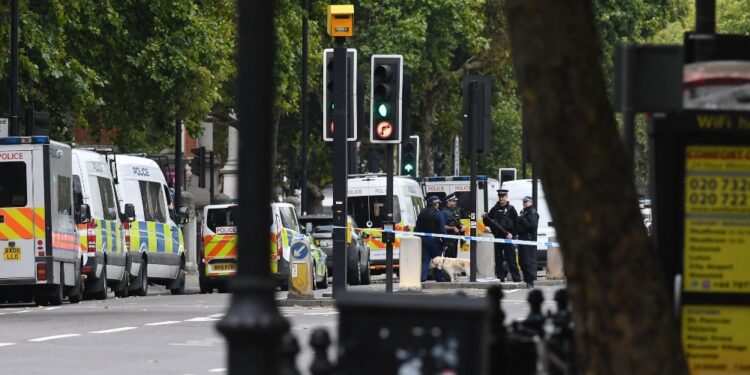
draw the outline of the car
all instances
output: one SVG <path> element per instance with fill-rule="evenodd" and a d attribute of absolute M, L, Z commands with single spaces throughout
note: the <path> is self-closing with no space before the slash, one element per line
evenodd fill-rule
<path fill-rule="evenodd" d="M 278 284 L 282 290 L 288 290 L 289 270 L 289 250 L 293 241 L 299 238 L 307 238 L 310 245 L 310 249 L 313 260 L 313 273 L 314 279 L 313 288 L 327 289 L 328 285 L 328 277 L 330 274 L 326 265 L 327 261 L 325 252 L 320 247 L 314 243 L 314 239 L 308 234 L 303 231 L 293 205 L 286 203 L 271 203 L 272 219 L 271 232 L 273 240 L 271 242 L 271 268 Z"/>
<path fill-rule="evenodd" d="M 350 241 L 347 245 L 347 283 L 350 285 L 367 285 L 371 283 L 370 273 L 371 263 L 370 254 L 370 250 L 364 241 L 369 235 L 361 232 L 354 222 L 353 218 L 347 217 Z M 312 236 L 315 244 L 319 246 L 327 255 L 327 269 L 329 275 L 333 275 L 333 259 L 332 218 L 330 218 L 330 223 L 322 224 L 312 228 Z M 321 218 L 320 223 L 324 222 Z"/>

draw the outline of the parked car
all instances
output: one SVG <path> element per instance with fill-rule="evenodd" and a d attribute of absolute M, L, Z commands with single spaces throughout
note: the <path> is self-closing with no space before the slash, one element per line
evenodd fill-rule
<path fill-rule="evenodd" d="M 347 283 L 350 285 L 369 285 L 371 281 L 370 274 L 371 263 L 370 254 L 370 250 L 364 241 L 370 234 L 361 232 L 351 217 L 348 217 L 348 221 L 349 241 L 347 245 Z M 333 275 L 334 264 L 333 245 L 332 231 L 333 225 L 332 224 L 320 225 L 312 229 L 312 236 L 316 245 L 317 245 L 327 254 L 327 267 L 329 275 Z"/>

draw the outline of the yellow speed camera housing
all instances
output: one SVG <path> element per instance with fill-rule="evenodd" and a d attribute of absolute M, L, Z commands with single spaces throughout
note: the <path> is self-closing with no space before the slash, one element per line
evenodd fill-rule
<path fill-rule="evenodd" d="M 335 37 L 348 37 L 353 36 L 353 29 L 354 9 L 354 5 L 328 5 L 327 22 L 327 31 L 330 36 Z"/>

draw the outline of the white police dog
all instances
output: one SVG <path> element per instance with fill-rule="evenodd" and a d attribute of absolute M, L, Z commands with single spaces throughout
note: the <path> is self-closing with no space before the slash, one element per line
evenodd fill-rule
<path fill-rule="evenodd" d="M 448 276 L 449 280 L 452 282 L 457 280 L 457 276 L 463 273 L 468 275 L 470 271 L 470 261 L 467 259 L 453 258 L 438 256 L 432 259 L 430 263 L 430 268 L 444 271 Z"/>

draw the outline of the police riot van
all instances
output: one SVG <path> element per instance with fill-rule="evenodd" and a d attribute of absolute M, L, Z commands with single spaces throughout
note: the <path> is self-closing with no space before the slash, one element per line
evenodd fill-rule
<path fill-rule="evenodd" d="M 547 254 L 547 247 L 543 242 L 550 242 L 552 238 L 556 236 L 555 230 L 542 185 L 541 180 L 537 180 L 537 199 L 534 204 L 539 216 L 537 235 L 537 240 L 541 242 L 537 246 L 537 257 L 538 267 L 546 266 Z M 508 197 L 510 204 L 514 206 L 519 213 L 523 207 L 522 199 L 526 196 L 532 196 L 532 179 L 521 179 L 523 180 L 506 181 L 502 184 L 502 188 L 508 190 Z"/>
<path fill-rule="evenodd" d="M 352 175 L 348 180 L 347 204 L 348 212 L 353 218 L 356 224 L 364 235 L 364 241 L 370 249 L 371 265 L 372 270 L 384 270 L 386 259 L 386 245 L 382 239 L 383 222 L 387 220 L 385 203 L 386 199 L 386 177 L 381 174 Z M 424 195 L 418 182 L 412 178 L 393 176 L 393 215 L 394 229 L 398 231 L 414 231 L 418 214 L 425 206 Z M 393 253 L 394 265 L 398 265 L 400 243 L 398 235 L 393 246 Z"/>
<path fill-rule="evenodd" d="M 298 239 L 308 239 L 313 263 L 313 289 L 317 288 L 326 289 L 328 285 L 327 259 L 325 254 L 314 242 L 309 232 L 303 232 L 293 205 L 288 203 L 270 203 L 272 212 L 270 234 L 270 267 L 277 284 L 282 290 L 288 290 L 290 257 L 292 243 Z"/>
<path fill-rule="evenodd" d="M 174 294 L 184 293 L 185 277 L 185 249 L 181 230 L 176 221 L 182 224 L 186 221 L 187 213 L 185 208 L 180 208 L 178 217 L 173 208 L 172 198 L 163 173 L 155 161 L 144 157 L 128 155 L 116 155 L 116 186 L 120 209 L 124 212 L 125 240 L 128 251 L 128 271 L 131 276 L 129 288 L 129 294 L 146 295 L 149 282 L 164 285 Z"/>
<path fill-rule="evenodd" d="M 114 159 L 110 159 L 104 154 L 90 150 L 72 149 L 74 202 L 78 205 L 85 203 L 90 207 L 91 219 L 88 223 L 78 225 L 80 242 L 83 249 L 83 272 L 86 276 L 84 298 L 107 299 L 107 286 L 111 287 L 117 297 L 126 297 L 129 278 L 126 268 L 127 262 L 127 253 L 119 208 L 111 169 Z"/>
<path fill-rule="evenodd" d="M 81 250 L 78 240 L 76 222 L 86 223 L 89 218 L 89 209 L 85 204 L 75 209 L 73 202 L 71 148 L 67 145 L 49 140 L 46 136 L 0 138 L 0 201 L 0 245 L 3 255 L 0 261 L 0 302 L 29 302 L 33 299 L 40 305 L 60 305 L 66 295 L 71 303 L 78 303 L 82 297 Z"/>
<path fill-rule="evenodd" d="M 237 204 L 205 205 L 203 212 L 203 222 L 201 232 L 203 240 L 203 247 L 198 253 L 199 284 L 201 293 L 211 293 L 216 287 L 221 291 L 225 291 L 227 279 L 235 275 L 237 271 L 237 236 L 239 213 Z"/>

